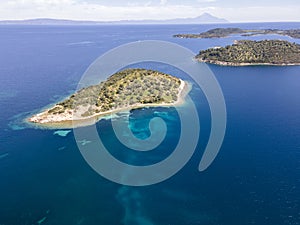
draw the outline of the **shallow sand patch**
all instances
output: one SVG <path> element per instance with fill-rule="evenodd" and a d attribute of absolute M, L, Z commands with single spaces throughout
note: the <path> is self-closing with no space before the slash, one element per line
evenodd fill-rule
<path fill-rule="evenodd" d="M 61 137 L 65 137 L 72 131 L 70 130 L 58 130 L 60 131 L 56 131 L 52 134 L 54 135 L 63 136 Z"/>

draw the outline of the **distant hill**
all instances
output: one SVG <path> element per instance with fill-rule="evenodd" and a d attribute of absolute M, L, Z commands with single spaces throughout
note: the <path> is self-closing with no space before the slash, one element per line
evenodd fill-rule
<path fill-rule="evenodd" d="M 88 21 L 83 21 L 67 20 L 57 19 L 41 18 L 37 18 L 39 19 L 20 20 L 8 20 L 0 21 L 0 25 L 89 25 L 104 24 L 104 22 Z"/>
<path fill-rule="evenodd" d="M 281 30 L 279 29 L 250 29 L 230 28 L 215 28 L 204 32 L 195 34 L 177 34 L 173 35 L 173 37 L 182 38 L 223 38 L 228 37 L 231 35 L 236 35 L 238 34 L 242 36 L 247 37 L 259 35 L 271 35 L 275 34 L 277 35 L 288 36 L 292 38 L 295 38 L 300 39 L 300 29 Z"/>
<path fill-rule="evenodd" d="M 165 20 L 145 20 L 125 21 L 121 21 L 119 22 L 124 23 L 141 24 L 198 24 L 217 23 L 230 23 L 227 20 L 213 16 L 212 15 L 208 13 L 206 13 L 194 18 L 181 18 Z"/>
<path fill-rule="evenodd" d="M 0 25 L 91 25 L 126 24 L 196 24 L 219 23 L 228 23 L 228 21 L 224 19 L 213 16 L 207 13 L 205 13 L 195 18 L 181 18 L 165 20 L 132 20 L 110 21 L 82 21 L 70 20 L 52 19 L 44 18 L 25 20 L 8 20 L 0 21 Z"/>
<path fill-rule="evenodd" d="M 230 23 L 226 19 L 220 18 L 213 16 L 212 15 L 208 13 L 205 13 L 195 18 L 186 18 L 180 19 L 166 20 L 163 22 L 167 22 L 181 24 L 195 24 L 212 23 Z"/>

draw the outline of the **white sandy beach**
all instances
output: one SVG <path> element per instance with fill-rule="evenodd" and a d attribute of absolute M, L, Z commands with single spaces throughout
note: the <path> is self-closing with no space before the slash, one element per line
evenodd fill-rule
<path fill-rule="evenodd" d="M 81 110 L 75 114 L 72 110 L 67 110 L 63 113 L 59 114 L 49 114 L 48 111 L 56 106 L 50 108 L 29 118 L 27 118 L 27 122 L 36 124 L 36 125 L 51 129 L 52 128 L 73 128 L 91 125 L 94 124 L 101 119 L 110 115 L 125 111 L 129 111 L 133 109 L 148 107 L 169 107 L 176 106 L 180 105 L 184 103 L 185 97 L 191 89 L 191 84 L 180 79 L 181 82 L 178 93 L 177 101 L 173 103 L 161 103 L 157 104 L 153 103 L 147 104 L 138 104 L 132 105 L 125 107 L 120 108 L 98 113 L 87 117 L 81 117 Z"/>

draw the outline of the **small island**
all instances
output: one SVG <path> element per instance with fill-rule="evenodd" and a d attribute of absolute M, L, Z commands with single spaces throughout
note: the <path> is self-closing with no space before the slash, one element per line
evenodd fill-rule
<path fill-rule="evenodd" d="M 300 39 L 300 29 L 281 30 L 279 29 L 250 29 L 230 28 L 216 28 L 197 34 L 179 34 L 173 35 L 173 37 L 180 38 L 223 38 L 228 37 L 231 35 L 251 36 L 262 35 L 274 35 L 272 34 L 279 35 L 288 36 L 293 38 Z"/>
<path fill-rule="evenodd" d="M 27 119 L 29 123 L 33 123 L 47 127 L 52 127 L 69 128 L 90 125 L 94 124 L 103 117 L 110 114 L 128 110 L 150 106 L 172 106 L 183 103 L 184 97 L 189 92 L 188 83 L 180 79 L 170 75 L 156 71 L 143 69 L 127 69 L 112 75 L 105 81 L 97 85 L 87 87 L 80 90 L 61 102 L 56 104 L 52 107 Z"/>
<path fill-rule="evenodd" d="M 227 66 L 237 66 L 260 65 L 277 65 L 281 66 L 296 65 L 300 65 L 300 45 L 295 43 L 291 43 L 287 41 L 279 40 L 266 40 L 260 41 L 243 40 L 239 41 L 235 41 L 233 45 L 231 45 L 224 47 L 218 47 L 210 48 L 206 50 L 200 51 L 196 58 L 198 61 L 203 62 Z"/>

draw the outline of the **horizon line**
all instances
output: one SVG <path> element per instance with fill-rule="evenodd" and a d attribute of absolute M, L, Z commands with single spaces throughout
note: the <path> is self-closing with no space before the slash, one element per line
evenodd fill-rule
<path fill-rule="evenodd" d="M 32 17 L 34 18 L 18 19 L 0 19 L 0 22 L 22 22 L 38 20 L 49 20 L 58 21 L 75 22 L 104 23 L 108 23 L 127 22 L 125 21 L 132 22 L 138 22 L 149 21 L 153 22 L 158 21 L 156 22 L 164 21 L 180 19 L 194 19 L 198 17 L 181 17 L 166 19 L 135 19 L 109 20 L 84 20 L 74 19 L 64 18 L 36 17 Z M 271 21 L 230 21 L 224 18 L 221 18 L 213 16 L 217 19 L 224 20 L 226 21 L 223 23 L 211 22 L 207 22 L 207 23 L 203 22 L 203 24 L 222 24 L 233 23 L 231 24 L 238 23 L 283 23 L 287 22 L 296 23 L 300 23 L 300 21 L 298 20 L 291 20 Z M 202 15 L 198 16 L 199 17 Z M 198 23 L 193 23 L 196 24 Z"/>

